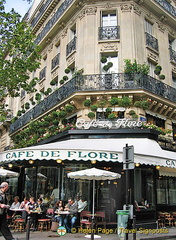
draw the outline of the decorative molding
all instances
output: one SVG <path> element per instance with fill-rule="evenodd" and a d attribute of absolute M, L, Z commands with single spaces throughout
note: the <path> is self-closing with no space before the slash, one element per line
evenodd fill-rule
<path fill-rule="evenodd" d="M 172 69 L 172 73 L 176 74 L 176 67 L 173 67 Z"/>
<path fill-rule="evenodd" d="M 63 30 L 61 34 L 62 38 L 65 38 L 67 36 L 68 28 L 67 28 Z"/>
<path fill-rule="evenodd" d="M 58 68 L 54 70 L 51 74 L 51 79 L 53 79 L 57 77 L 58 75 Z"/>
<path fill-rule="evenodd" d="M 84 9 L 80 12 L 79 16 L 80 20 L 85 17 L 86 10 Z"/>
<path fill-rule="evenodd" d="M 96 15 L 97 9 L 97 7 L 88 7 L 86 10 L 86 14 L 89 15 Z"/>
<path fill-rule="evenodd" d="M 155 54 L 149 51 L 147 56 L 149 60 L 150 60 L 155 63 L 158 63 L 158 56 Z"/>
<path fill-rule="evenodd" d="M 163 23 L 157 22 L 159 30 L 164 33 L 166 29 L 165 25 Z"/>
<path fill-rule="evenodd" d="M 75 63 L 75 54 L 72 54 L 67 60 L 67 66 L 71 65 L 74 61 Z"/>
<path fill-rule="evenodd" d="M 141 15 L 141 11 L 139 6 L 135 4 L 133 7 L 134 9 L 134 13 L 135 13 L 140 16 Z"/>
<path fill-rule="evenodd" d="M 120 5 L 122 12 L 131 12 L 132 8 L 132 5 L 130 4 L 122 4 Z"/>
<path fill-rule="evenodd" d="M 59 28 L 64 29 L 66 25 L 65 22 L 61 22 L 59 25 Z"/>
<path fill-rule="evenodd" d="M 109 9 L 113 8 L 113 5 L 111 3 L 107 3 L 106 5 L 105 3 L 104 9 Z"/>
<path fill-rule="evenodd" d="M 100 50 L 101 52 L 112 51 L 118 51 L 118 47 L 116 43 L 104 43 L 106 44 L 102 44 Z"/>
<path fill-rule="evenodd" d="M 161 22 L 165 23 L 167 21 L 167 17 L 163 15 L 161 15 L 160 20 Z"/>
<path fill-rule="evenodd" d="M 51 43 L 48 47 L 48 52 L 50 53 L 52 51 L 53 47 L 53 43 Z"/>

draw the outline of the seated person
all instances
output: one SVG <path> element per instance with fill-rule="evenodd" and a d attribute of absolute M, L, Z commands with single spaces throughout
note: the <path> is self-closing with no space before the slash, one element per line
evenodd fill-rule
<path fill-rule="evenodd" d="M 59 212 L 64 210 L 63 203 L 60 199 L 59 201 L 57 201 L 54 207 L 54 214 L 60 213 Z M 58 214 L 59 215 L 55 215 L 54 218 L 56 221 L 59 221 L 59 226 L 63 226 L 63 216 Z"/>
<path fill-rule="evenodd" d="M 15 209 L 19 209 L 20 206 L 19 197 L 17 196 L 14 197 L 14 202 L 12 203 L 8 212 L 8 215 L 14 217 L 16 214 L 16 212 L 10 210 Z"/>
<path fill-rule="evenodd" d="M 27 197 L 24 197 L 24 199 L 21 203 L 19 208 L 21 209 L 25 209 L 26 211 L 27 207 L 27 206 L 29 202 Z M 27 220 L 27 213 L 28 212 L 24 211 L 22 213 L 22 218 L 26 220 Z"/>
<path fill-rule="evenodd" d="M 64 209 L 64 210 L 69 212 L 68 216 L 67 214 L 66 217 L 64 219 L 64 223 L 67 230 L 67 232 L 71 232 L 71 229 L 74 228 L 77 220 L 78 207 L 78 203 L 75 201 L 74 200 L 74 199 L 70 197 L 68 200 L 68 204 L 67 205 Z"/>
<path fill-rule="evenodd" d="M 87 205 L 88 205 L 86 200 L 83 196 L 78 202 L 78 211 L 79 213 L 85 209 L 86 209 Z"/>
<path fill-rule="evenodd" d="M 46 207 L 44 203 L 43 202 L 42 198 L 40 198 L 37 200 L 37 204 L 36 208 L 37 210 L 40 214 L 39 218 L 45 218 L 46 216 Z"/>
<path fill-rule="evenodd" d="M 37 206 L 37 202 L 36 204 L 34 197 L 30 197 L 29 202 L 26 206 L 26 210 L 29 216 L 30 214 L 31 218 L 31 222 L 33 225 L 33 229 L 34 231 L 37 230 L 37 214 L 30 212 L 32 211 L 36 211 Z"/>

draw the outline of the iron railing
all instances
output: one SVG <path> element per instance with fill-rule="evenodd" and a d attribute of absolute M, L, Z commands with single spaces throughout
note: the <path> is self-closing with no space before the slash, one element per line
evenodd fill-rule
<path fill-rule="evenodd" d="M 152 77 L 147 75 L 135 74 L 113 73 L 115 74 L 104 74 L 88 75 L 78 76 L 73 78 L 58 89 L 42 101 L 27 112 L 13 123 L 10 127 L 10 133 L 12 133 L 25 125 L 33 119 L 37 118 L 39 116 L 55 106 L 62 101 L 75 92 L 84 91 L 100 91 L 117 90 L 115 91 L 122 90 L 147 90 L 147 91 L 162 97 L 176 103 L 176 89 Z"/>
<path fill-rule="evenodd" d="M 157 39 L 148 33 L 146 31 L 145 35 L 146 33 L 146 45 L 150 47 L 156 51 L 159 51 L 158 43 L 158 39 Z"/>
<path fill-rule="evenodd" d="M 170 3 L 165 0 L 154 0 L 168 12 L 175 17 L 176 17 L 176 8 L 171 5 Z"/>
<path fill-rule="evenodd" d="M 169 48 L 170 52 L 170 60 L 174 61 L 175 63 L 176 61 L 176 51 L 174 51 L 171 47 Z"/>
<path fill-rule="evenodd" d="M 46 78 L 46 65 L 39 73 L 39 81 L 40 81 L 45 78 Z"/>
<path fill-rule="evenodd" d="M 74 38 L 67 44 L 66 49 L 66 56 L 67 56 L 73 52 L 75 49 L 76 51 L 76 36 L 74 36 Z"/>
<path fill-rule="evenodd" d="M 60 53 L 59 53 L 52 59 L 51 64 L 51 70 L 52 70 L 57 66 L 59 65 Z"/>
<path fill-rule="evenodd" d="M 40 32 L 35 41 L 36 44 L 39 44 L 40 40 L 41 42 L 42 40 L 54 25 L 58 20 L 61 16 L 71 4 L 71 3 L 76 0 L 65 0 L 60 6 L 56 12 L 53 16 L 46 24 L 42 31 Z"/>
<path fill-rule="evenodd" d="M 107 27 L 99 27 L 98 36 L 100 41 L 101 40 L 113 40 L 120 39 L 120 26 L 111 26 Z"/>

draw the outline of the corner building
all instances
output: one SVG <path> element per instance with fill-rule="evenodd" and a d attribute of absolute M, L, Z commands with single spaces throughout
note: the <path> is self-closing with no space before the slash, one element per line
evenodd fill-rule
<path fill-rule="evenodd" d="M 156 227 L 159 211 L 176 212 L 176 61 L 176 0 L 154 0 L 116 1 L 68 0 L 62 1 L 50 0 L 44 1 L 35 1 L 25 16 L 26 20 L 30 23 L 36 36 L 36 44 L 41 45 L 41 68 L 31 74 L 31 80 L 34 76 L 39 78 L 36 86 L 37 92 L 28 94 L 22 89 L 20 98 L 7 98 L 6 102 L 12 110 L 6 121 L 1 122 L 0 152 L 0 165 L 20 173 L 19 178 L 10 178 L 11 194 L 21 196 L 30 195 L 37 197 L 42 194 L 52 204 L 51 196 L 54 189 L 59 189 L 56 198 L 66 201 L 69 196 L 83 196 L 87 198 L 90 210 L 92 202 L 91 190 L 92 186 L 91 181 L 67 179 L 67 172 L 95 167 L 120 173 L 122 178 L 112 181 L 96 181 L 96 209 L 105 211 L 107 223 L 116 221 L 116 209 L 122 209 L 125 202 L 125 173 L 123 162 L 123 149 L 127 144 L 134 147 L 134 169 L 128 170 L 130 179 L 128 189 L 130 204 L 134 205 L 134 211 L 137 221 L 137 226 L 149 227 Z M 138 208 L 142 199 L 146 200 L 148 205 L 145 209 Z M 144 71 L 149 66 L 148 73 Z M 136 70 L 139 65 L 141 70 Z"/>

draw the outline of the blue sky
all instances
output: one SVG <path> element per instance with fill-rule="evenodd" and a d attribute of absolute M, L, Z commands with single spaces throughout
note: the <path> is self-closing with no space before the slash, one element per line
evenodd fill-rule
<path fill-rule="evenodd" d="M 24 16 L 24 15 L 28 10 L 31 5 L 31 4 L 28 3 L 27 0 L 6 0 L 5 9 L 6 12 L 9 12 L 12 8 L 22 16 Z"/>

